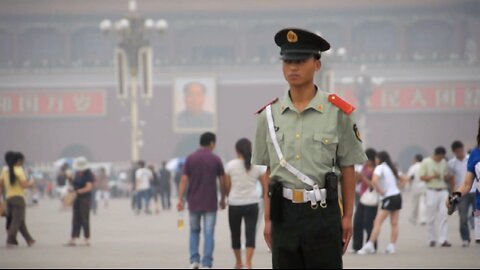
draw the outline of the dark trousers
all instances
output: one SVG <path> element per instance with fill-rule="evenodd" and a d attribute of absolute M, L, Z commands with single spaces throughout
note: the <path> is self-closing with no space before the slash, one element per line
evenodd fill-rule
<path fill-rule="evenodd" d="M 339 206 L 337 201 L 327 201 L 328 204 L 326 208 L 322 208 L 312 209 L 310 203 L 301 203 L 295 204 L 283 198 L 282 222 L 272 222 L 272 264 L 274 269 L 298 269 L 343 268 L 342 253 L 342 237 L 341 216 Z"/>
<path fill-rule="evenodd" d="M 471 241 L 470 236 L 469 221 L 469 217 L 471 217 L 471 214 L 474 209 L 475 210 L 476 204 L 475 206 L 476 200 L 476 194 L 474 193 L 468 193 L 464 196 L 463 196 L 458 206 L 460 223 L 460 232 L 462 240 L 467 241 Z M 472 211 L 468 211 L 471 206 L 472 210 Z"/>
<path fill-rule="evenodd" d="M 242 219 L 245 223 L 245 231 L 246 247 L 255 248 L 256 226 L 258 218 L 258 211 L 259 213 L 258 203 L 253 204 L 236 206 L 229 206 L 228 210 L 229 218 L 229 223 L 231 234 L 232 249 L 241 249 L 241 229 Z"/>
<path fill-rule="evenodd" d="M 8 229 L 7 230 L 8 237 L 7 238 L 7 244 L 11 244 L 16 245 L 18 244 L 16 237 L 19 230 L 22 235 L 28 244 L 35 240 L 33 239 L 28 231 L 25 220 L 26 220 L 26 206 L 25 199 L 20 196 L 15 196 L 8 199 L 7 200 L 8 213 L 7 224 Z"/>
<path fill-rule="evenodd" d="M 370 239 L 371 231 L 372 233 L 374 221 L 378 210 L 378 206 L 366 206 L 360 203 L 357 206 L 354 217 L 353 226 L 353 248 L 356 252 L 361 249 L 364 243 L 363 244 L 364 234 L 364 230 L 367 234 L 367 241 Z M 376 241 L 375 244 L 376 247 Z"/>
<path fill-rule="evenodd" d="M 160 189 L 160 193 L 162 208 L 165 209 L 170 209 L 171 207 L 170 195 L 171 191 L 170 185 L 166 186 L 162 186 Z"/>
<path fill-rule="evenodd" d="M 72 227 L 71 238 L 79 238 L 83 227 L 83 234 L 85 239 L 90 238 L 90 231 L 89 218 L 91 202 L 91 195 L 82 195 L 77 197 L 73 205 L 73 214 Z"/>

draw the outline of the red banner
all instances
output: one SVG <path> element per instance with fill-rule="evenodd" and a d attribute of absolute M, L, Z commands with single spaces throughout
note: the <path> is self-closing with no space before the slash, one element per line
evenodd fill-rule
<path fill-rule="evenodd" d="M 81 90 L 73 91 L 69 90 L 61 91 L 39 90 L 33 91 L 25 91 L 20 90 L 16 91 L 0 91 L 0 117 L 61 117 L 84 116 L 104 116 L 106 113 L 106 96 L 104 90 Z"/>
<path fill-rule="evenodd" d="M 423 83 L 418 85 L 410 84 L 387 84 L 374 86 L 370 97 L 366 100 L 366 104 L 369 111 L 418 111 L 427 110 L 431 111 L 446 110 L 476 110 L 480 111 L 480 83 L 461 83 L 427 84 Z M 358 91 L 354 87 L 349 85 L 345 86 L 340 85 L 337 92 L 341 97 L 353 104 L 357 104 L 357 99 Z"/>

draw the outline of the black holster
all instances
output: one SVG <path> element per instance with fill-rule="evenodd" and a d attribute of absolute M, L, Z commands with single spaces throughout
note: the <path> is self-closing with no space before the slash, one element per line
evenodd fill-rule
<path fill-rule="evenodd" d="M 325 176 L 325 187 L 327 191 L 327 200 L 332 201 L 334 201 L 338 199 L 338 177 L 336 173 L 332 172 L 328 172 Z"/>
<path fill-rule="evenodd" d="M 270 208 L 270 220 L 275 223 L 281 222 L 283 218 L 282 216 L 283 200 L 283 186 L 281 182 L 277 179 L 273 178 L 270 183 L 269 186 Z"/>

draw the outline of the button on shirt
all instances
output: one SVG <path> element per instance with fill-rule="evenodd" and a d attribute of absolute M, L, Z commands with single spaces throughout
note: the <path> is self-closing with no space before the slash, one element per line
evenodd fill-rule
<path fill-rule="evenodd" d="M 363 163 L 366 159 L 361 141 L 357 139 L 353 128 L 354 124 L 353 117 L 347 115 L 337 107 L 328 101 L 328 93 L 318 90 L 316 94 L 304 111 L 300 113 L 294 106 L 287 91 L 283 99 L 271 105 L 277 140 L 285 159 L 293 166 L 316 182 L 320 187 L 324 187 L 324 175 L 332 169 L 332 159 L 335 159 L 337 166 L 342 167 Z M 268 130 L 266 110 L 263 110 L 258 116 L 252 160 L 253 164 L 270 166 L 271 172 L 271 177 L 278 177 L 285 187 L 292 188 L 311 188 L 281 166 Z"/>

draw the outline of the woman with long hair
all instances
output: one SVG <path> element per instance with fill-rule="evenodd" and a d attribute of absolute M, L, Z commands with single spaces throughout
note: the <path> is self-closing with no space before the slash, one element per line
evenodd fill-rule
<path fill-rule="evenodd" d="M 257 192 L 257 181 L 267 182 L 266 176 L 259 167 L 251 165 L 252 147 L 251 142 L 245 138 L 238 140 L 235 146 L 237 158 L 229 162 L 226 166 L 226 187 L 228 196 L 229 212 L 228 210 L 231 235 L 232 246 L 236 260 L 235 269 L 241 269 L 245 267 L 251 270 L 252 266 L 252 260 L 255 248 L 256 226 L 258 218 L 260 197 Z M 241 224 L 243 219 L 245 222 L 246 248 L 246 255 L 245 266 L 243 263 L 241 253 Z"/>
<path fill-rule="evenodd" d="M 367 242 L 370 238 L 373 229 L 373 225 L 378 209 L 378 203 L 375 205 L 366 205 L 359 201 L 355 213 L 354 217 L 353 240 L 353 246 L 354 253 L 361 249 L 363 245 L 364 233 L 365 231 L 367 234 Z M 368 148 L 365 152 L 368 159 L 364 164 L 360 173 L 358 173 L 358 181 L 362 184 L 360 185 L 359 198 L 368 190 L 373 188 L 372 180 L 374 171 L 376 164 L 376 158 L 377 152 L 372 148 Z M 375 246 L 376 248 L 376 241 Z"/>
<path fill-rule="evenodd" d="M 403 177 L 399 176 L 398 172 L 391 160 L 389 154 L 385 151 L 383 151 L 378 153 L 376 160 L 377 165 L 373 174 L 372 183 L 375 189 L 381 197 L 381 208 L 376 217 L 374 223 L 373 231 L 369 240 L 357 253 L 361 255 L 366 254 L 372 254 L 377 251 L 373 243 L 377 240 L 381 230 L 381 227 L 386 218 L 390 215 L 391 223 L 391 233 L 390 242 L 387 246 L 386 251 L 387 254 L 391 254 L 395 253 L 395 244 L 398 238 L 399 232 L 399 218 L 400 210 L 402 207 L 402 200 L 399 186 L 402 187 L 408 181 Z"/>
<path fill-rule="evenodd" d="M 0 195 L 2 189 L 5 189 L 8 213 L 7 228 L 7 247 L 11 248 L 17 246 L 18 244 L 16 237 L 18 230 L 20 232 L 26 241 L 28 246 L 32 246 L 35 242 L 28 230 L 26 224 L 26 212 L 25 189 L 33 186 L 33 182 L 29 182 L 22 166 L 24 161 L 24 157 L 22 153 L 18 152 L 7 152 L 5 157 L 8 169 L 2 171 L 0 178 Z"/>

